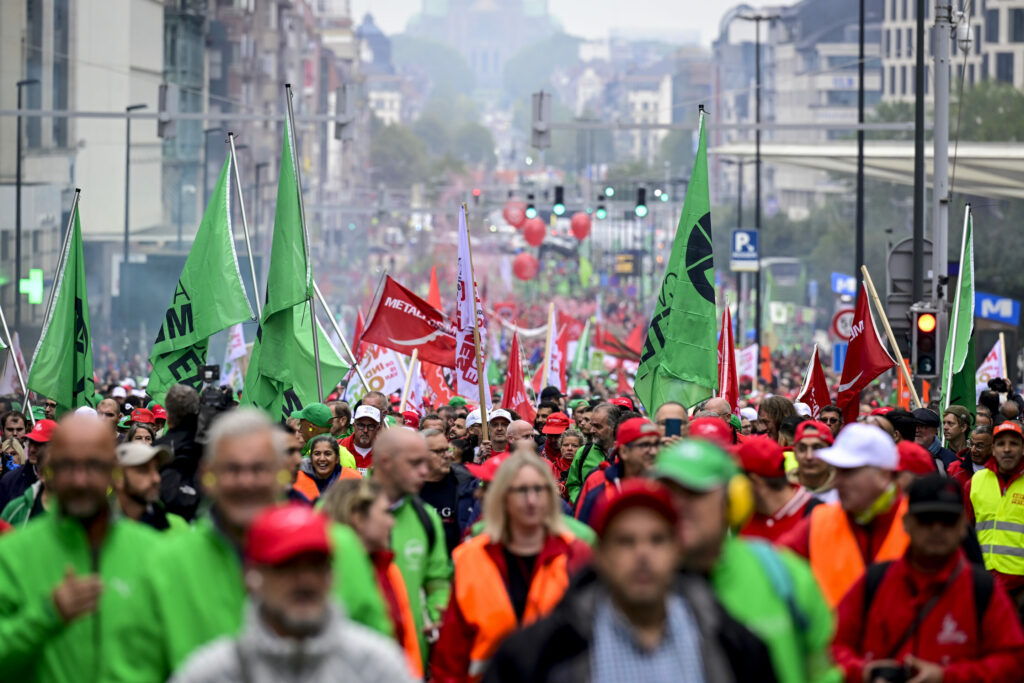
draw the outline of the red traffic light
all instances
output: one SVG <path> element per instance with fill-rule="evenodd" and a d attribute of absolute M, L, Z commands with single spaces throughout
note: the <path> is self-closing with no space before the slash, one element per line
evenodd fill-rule
<path fill-rule="evenodd" d="M 481 189 L 479 188 L 473 188 L 472 193 L 473 197 L 480 197 L 482 193 Z"/>
<path fill-rule="evenodd" d="M 936 329 L 937 323 L 935 315 L 931 313 L 921 313 L 917 319 L 917 324 L 918 330 L 924 333 L 931 333 Z"/>

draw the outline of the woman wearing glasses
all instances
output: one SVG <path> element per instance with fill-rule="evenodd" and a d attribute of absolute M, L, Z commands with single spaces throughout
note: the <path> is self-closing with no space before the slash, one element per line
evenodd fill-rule
<path fill-rule="evenodd" d="M 549 466 L 536 455 L 521 451 L 505 457 L 488 487 L 484 502 L 483 533 L 465 542 L 453 551 L 454 577 L 451 599 L 432 660 L 432 676 L 435 681 L 479 680 L 501 641 L 513 631 L 549 613 L 562 597 L 574 570 L 589 560 L 589 548 L 567 531 L 560 514 L 558 489 Z"/>

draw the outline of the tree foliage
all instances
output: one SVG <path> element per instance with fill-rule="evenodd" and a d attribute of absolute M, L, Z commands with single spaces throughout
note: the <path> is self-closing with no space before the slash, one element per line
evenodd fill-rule
<path fill-rule="evenodd" d="M 579 62 L 578 50 L 581 39 L 562 33 L 556 33 L 542 40 L 527 46 L 506 62 L 503 74 L 506 95 L 514 101 L 529 97 L 532 93 L 549 86 L 552 73 L 557 70 L 571 67 Z"/>
<path fill-rule="evenodd" d="M 383 125 L 375 117 L 372 133 L 370 154 L 372 167 L 372 177 L 375 184 L 382 183 L 392 186 L 408 186 L 422 178 L 428 161 L 426 147 L 423 141 L 408 127 L 401 125 Z"/>
<path fill-rule="evenodd" d="M 434 89 L 446 89 L 456 92 L 471 92 L 475 86 L 475 75 L 463 58 L 456 50 L 448 46 L 405 34 L 391 36 L 392 50 L 392 61 L 403 73 L 418 73 L 428 78 Z"/>

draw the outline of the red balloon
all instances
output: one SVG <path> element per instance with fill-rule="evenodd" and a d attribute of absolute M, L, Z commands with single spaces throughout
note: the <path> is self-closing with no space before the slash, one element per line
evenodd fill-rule
<path fill-rule="evenodd" d="M 535 247 L 540 246 L 544 239 L 546 234 L 546 227 L 544 223 L 540 218 L 535 217 L 526 221 L 522 228 L 523 237 L 528 244 Z"/>
<path fill-rule="evenodd" d="M 513 272 L 518 279 L 526 281 L 531 279 L 536 276 L 539 268 L 539 264 L 537 259 L 533 254 L 526 252 L 522 252 L 515 257 L 513 263 Z"/>
<path fill-rule="evenodd" d="M 519 229 L 526 220 L 526 203 L 516 200 L 510 200 L 503 206 L 503 215 L 506 221 L 515 228 Z"/>
<path fill-rule="evenodd" d="M 578 240 L 582 241 L 590 234 L 591 228 L 591 220 L 589 215 L 585 212 L 577 212 L 572 215 L 570 228 L 573 234 Z"/>

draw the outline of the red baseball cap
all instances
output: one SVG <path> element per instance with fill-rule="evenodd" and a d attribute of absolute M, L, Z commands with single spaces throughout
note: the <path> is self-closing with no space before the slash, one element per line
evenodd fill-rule
<path fill-rule="evenodd" d="M 1023 440 L 1024 440 L 1024 430 L 1018 422 L 1007 420 L 995 427 L 993 431 L 993 438 L 994 438 L 1003 433 L 1011 433 L 1015 434 Z"/>
<path fill-rule="evenodd" d="M 734 451 L 743 470 L 747 472 L 768 478 L 785 477 L 784 463 L 785 459 L 783 449 L 776 441 L 766 436 L 750 436 L 737 446 Z"/>
<path fill-rule="evenodd" d="M 402 412 L 403 422 L 405 426 L 415 429 L 419 429 L 420 417 L 416 411 L 408 410 Z"/>
<path fill-rule="evenodd" d="M 594 512 L 592 526 L 598 537 L 603 537 L 608 526 L 616 516 L 627 510 L 639 507 L 649 509 L 661 516 L 674 527 L 678 521 L 678 515 L 672 501 L 668 489 L 657 481 L 641 478 L 632 478 L 624 482 L 619 490 L 611 497 L 601 495 Z"/>
<path fill-rule="evenodd" d="M 618 426 L 616 434 L 616 446 L 620 447 L 628 444 L 645 436 L 656 436 L 660 437 L 660 433 L 657 428 L 649 419 L 641 417 L 636 417 L 628 419 Z"/>
<path fill-rule="evenodd" d="M 151 408 L 152 413 L 155 420 L 167 420 L 167 414 L 165 408 L 155 403 Z"/>
<path fill-rule="evenodd" d="M 53 420 L 47 419 L 41 419 L 36 422 L 34 426 L 24 437 L 37 443 L 47 443 L 51 440 L 54 431 L 57 427 L 57 423 Z"/>
<path fill-rule="evenodd" d="M 565 413 L 559 412 L 555 412 L 548 416 L 542 431 L 543 434 L 556 435 L 562 434 L 570 425 L 570 419 Z"/>
<path fill-rule="evenodd" d="M 722 419 L 714 417 L 703 417 L 692 420 L 689 424 L 688 433 L 689 437 L 703 439 L 714 443 L 726 449 L 731 448 L 733 444 L 733 432 L 730 426 L 725 423 Z"/>
<path fill-rule="evenodd" d="M 249 527 L 246 540 L 245 554 L 248 561 L 255 564 L 272 565 L 280 564 L 299 555 L 306 553 L 331 554 L 331 545 L 328 535 L 328 523 L 326 517 L 307 506 L 295 503 L 270 506 L 258 514 Z"/>
<path fill-rule="evenodd" d="M 614 405 L 619 406 L 628 410 L 633 410 L 634 408 L 633 402 L 627 397 L 617 397 L 609 400 L 608 402 Z"/>
<path fill-rule="evenodd" d="M 910 472 L 916 475 L 925 475 L 937 473 L 936 463 L 928 451 L 923 447 L 915 442 L 903 440 L 896 445 L 899 459 L 897 472 Z"/>
<path fill-rule="evenodd" d="M 155 417 L 153 412 L 145 408 L 137 408 L 131 412 L 131 421 L 133 422 L 145 424 L 155 424 Z"/>
<path fill-rule="evenodd" d="M 826 442 L 828 446 L 834 445 L 834 437 L 830 429 L 825 423 L 818 421 L 806 421 L 798 424 L 795 434 L 794 443 L 799 443 L 804 437 L 818 438 Z"/>
<path fill-rule="evenodd" d="M 890 412 L 895 409 L 890 406 L 882 406 L 874 409 L 870 411 L 869 416 L 885 416 Z"/>
<path fill-rule="evenodd" d="M 507 452 L 502 454 L 490 457 L 484 462 L 480 464 L 476 464 L 472 463 L 466 464 L 466 469 L 475 477 L 485 482 L 489 482 L 493 480 L 496 473 L 502 463 L 509 453 Z"/>

